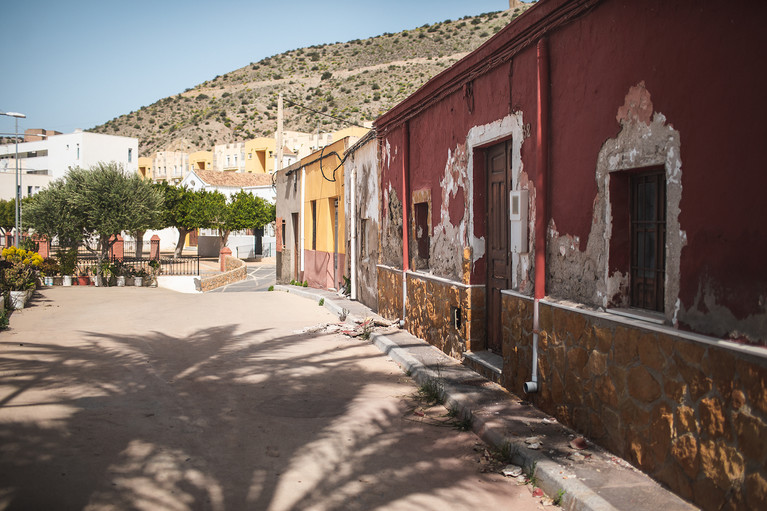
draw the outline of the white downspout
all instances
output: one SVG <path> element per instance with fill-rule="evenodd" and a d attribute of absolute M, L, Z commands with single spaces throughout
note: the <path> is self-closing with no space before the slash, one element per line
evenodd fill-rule
<path fill-rule="evenodd" d="M 531 381 L 525 382 L 523 385 L 523 389 L 526 394 L 538 392 L 538 351 L 539 329 L 539 301 L 536 297 L 534 301 L 533 329 L 532 364 L 532 372 Z"/>
<path fill-rule="evenodd" d="M 300 218 L 300 228 L 299 226 L 300 234 L 300 271 L 302 275 L 305 270 L 305 259 L 304 255 L 305 237 L 305 230 L 304 226 L 305 222 L 305 168 L 302 166 L 301 173 L 301 181 Z M 296 275 L 296 279 L 302 279 L 301 275 Z"/>
<path fill-rule="evenodd" d="M 356 218 L 357 214 L 356 201 L 356 167 L 353 167 L 351 171 L 350 196 L 351 205 L 350 206 L 351 213 L 350 222 L 351 237 L 350 238 L 350 272 L 351 300 L 357 300 L 356 277 L 356 259 L 357 255 L 356 248 L 356 240 L 357 236 L 356 229 Z"/>

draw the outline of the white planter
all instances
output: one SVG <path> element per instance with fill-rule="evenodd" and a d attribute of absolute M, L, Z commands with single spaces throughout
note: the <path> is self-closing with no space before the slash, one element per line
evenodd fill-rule
<path fill-rule="evenodd" d="M 71 287 L 72 285 L 72 276 L 66 275 L 65 274 L 62 278 L 62 285 L 64 286 Z"/>
<path fill-rule="evenodd" d="M 28 298 L 27 291 L 10 291 L 10 296 L 11 308 L 15 310 L 23 309 L 25 305 Z"/>
<path fill-rule="evenodd" d="M 54 280 L 52 276 L 45 276 L 44 279 L 44 285 L 47 287 L 51 287 L 55 284 L 53 284 Z"/>
<path fill-rule="evenodd" d="M 117 276 L 116 281 L 117 288 L 118 287 L 125 287 L 126 281 L 126 280 L 125 276 Z"/>
<path fill-rule="evenodd" d="M 142 287 L 143 283 L 143 277 L 134 277 L 134 286 L 137 287 Z"/>

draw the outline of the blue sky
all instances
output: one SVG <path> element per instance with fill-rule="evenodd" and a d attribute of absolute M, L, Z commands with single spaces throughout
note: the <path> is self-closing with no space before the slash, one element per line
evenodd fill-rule
<path fill-rule="evenodd" d="M 203 1 L 199 0 L 19 0 L 0 4 L 2 61 L 0 80 L 0 110 L 25 113 L 28 117 L 19 121 L 19 131 L 29 128 L 53 129 L 67 133 L 77 128 L 87 129 L 265 57 L 309 45 L 362 38 L 416 27 L 429 23 L 508 8 L 508 0 L 391 0 L 368 1 L 334 0 L 290 0 L 286 1 L 238 0 Z M 13 131 L 13 119 L 0 115 L 0 132 Z"/>

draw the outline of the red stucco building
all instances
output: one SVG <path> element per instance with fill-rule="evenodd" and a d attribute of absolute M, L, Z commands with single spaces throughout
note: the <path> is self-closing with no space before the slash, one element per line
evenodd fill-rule
<path fill-rule="evenodd" d="M 761 507 L 767 494 L 767 449 L 760 439 L 767 434 L 767 348 L 767 318 L 767 284 L 764 192 L 767 187 L 761 144 L 766 137 L 767 100 L 763 92 L 767 51 L 762 25 L 767 16 L 767 4 L 755 2 L 596 0 L 542 0 L 480 47 L 377 120 L 381 197 L 377 308 L 383 315 L 404 318 L 407 329 L 459 359 L 468 352 L 491 351 L 502 360 L 501 384 L 640 467 L 684 497 L 707 509 Z"/>

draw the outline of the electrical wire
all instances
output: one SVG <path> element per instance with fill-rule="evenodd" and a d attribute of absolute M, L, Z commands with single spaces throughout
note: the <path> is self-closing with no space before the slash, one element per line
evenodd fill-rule
<path fill-rule="evenodd" d="M 351 125 L 363 128 L 366 127 L 354 122 L 347 120 L 307 107 L 292 100 L 285 98 L 284 101 L 290 104 L 290 105 L 310 111 L 319 115 L 325 116 L 345 123 Z"/>

